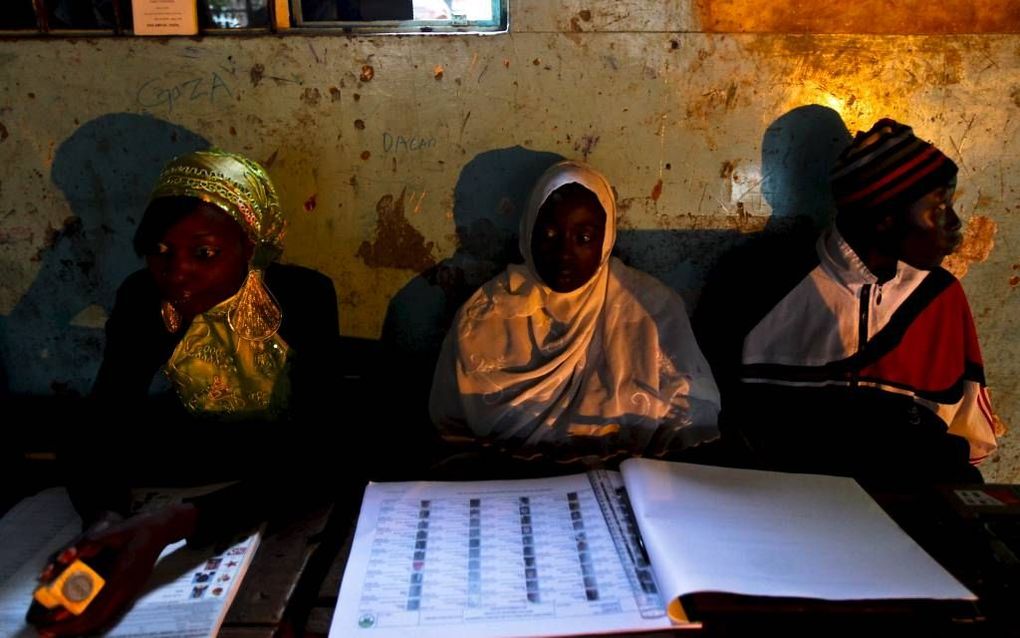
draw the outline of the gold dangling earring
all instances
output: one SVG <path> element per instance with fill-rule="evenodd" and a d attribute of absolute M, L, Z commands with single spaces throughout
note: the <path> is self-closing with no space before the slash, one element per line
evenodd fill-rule
<path fill-rule="evenodd" d="M 276 299 L 264 284 L 262 271 L 258 269 L 251 269 L 234 302 L 227 315 L 228 324 L 235 333 L 249 341 L 263 341 L 275 335 L 282 323 L 282 312 Z"/>
<path fill-rule="evenodd" d="M 164 324 L 168 332 L 172 334 L 177 333 L 181 326 L 182 318 L 180 313 L 173 304 L 168 301 L 161 302 L 161 313 Z"/>

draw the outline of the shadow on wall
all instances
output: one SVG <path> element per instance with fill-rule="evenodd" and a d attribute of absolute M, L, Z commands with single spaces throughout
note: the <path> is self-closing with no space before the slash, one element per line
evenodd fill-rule
<path fill-rule="evenodd" d="M 762 139 L 762 161 L 763 171 L 762 194 L 773 210 L 769 230 L 782 228 L 791 219 L 799 218 L 812 222 L 816 229 L 821 230 L 828 226 L 834 218 L 836 211 L 829 184 L 829 173 L 838 156 L 851 143 L 852 137 L 838 113 L 830 108 L 818 105 L 807 105 L 793 109 L 775 120 L 767 129 Z"/>
<path fill-rule="evenodd" d="M 131 238 L 160 168 L 172 156 L 210 146 L 204 138 L 171 123 L 135 114 L 110 114 L 86 123 L 58 147 L 51 176 L 70 204 L 72 216 L 48 238 L 39 275 L 9 316 L 0 318 L 0 380 L 11 393 L 87 392 L 101 358 L 103 325 L 121 280 L 140 265 L 131 248 Z M 622 230 L 615 251 L 626 262 L 657 277 L 692 300 L 712 270 L 715 310 L 728 318 L 723 327 L 751 320 L 742 291 L 776 258 L 786 253 L 792 244 L 808 242 L 832 216 L 827 177 L 831 163 L 851 137 L 836 112 L 814 104 L 792 110 L 767 127 L 762 143 L 762 191 L 774 211 L 764 232 L 749 234 L 736 230 Z M 383 345 L 403 363 L 408 380 L 427 397 L 435 358 L 456 310 L 476 288 L 519 257 L 516 246 L 518 220 L 532 186 L 544 170 L 563 157 L 518 146 L 482 152 L 464 166 L 455 188 L 454 215 L 459 246 L 453 256 L 415 276 L 390 302 L 383 326 Z"/>
<path fill-rule="evenodd" d="M 832 222 L 836 213 L 827 177 L 835 161 L 852 137 L 837 112 L 827 107 L 811 105 L 796 108 L 774 121 L 765 132 L 762 144 L 763 193 L 773 212 L 763 232 L 735 239 L 729 250 L 722 253 L 705 280 L 694 321 L 696 335 L 723 394 L 724 410 L 726 393 L 738 374 L 744 337 L 816 262 L 814 245 L 820 232 Z"/>
<path fill-rule="evenodd" d="M 70 204 L 71 214 L 48 238 L 40 257 L 43 263 L 34 281 L 9 316 L 0 317 L 0 370 L 7 370 L 6 391 L 13 394 L 86 393 L 90 388 L 102 356 L 104 326 L 118 287 L 126 276 L 141 265 L 131 246 L 133 234 L 162 166 L 174 156 L 211 146 L 207 140 L 182 127 L 151 117 L 116 112 L 87 122 L 58 146 L 52 167 L 51 178 Z"/>
<path fill-rule="evenodd" d="M 829 223 L 834 213 L 827 175 L 835 159 L 851 138 L 836 111 L 813 104 L 792 110 L 774 121 L 764 133 L 762 144 L 762 191 L 773 212 L 762 232 L 750 233 L 735 229 L 619 230 L 614 253 L 629 265 L 652 274 L 687 298 L 689 311 L 694 309 L 698 291 L 711 279 L 715 292 L 710 294 L 710 314 L 723 313 L 722 329 L 709 337 L 731 345 L 732 328 L 751 317 L 745 308 L 745 290 L 756 274 L 767 270 L 772 261 L 787 254 L 792 246 L 812 247 L 819 230 Z M 456 186 L 454 212 L 459 245 L 454 255 L 410 280 L 389 304 L 381 339 L 390 356 L 385 359 L 400 368 L 401 386 L 412 391 L 405 404 L 411 423 L 427 422 L 426 407 L 436 357 L 456 311 L 479 286 L 500 272 L 508 263 L 521 260 L 516 248 L 518 220 L 534 182 L 548 166 L 562 159 L 560 155 L 514 147 L 481 153 L 464 166 Z M 395 370 L 387 369 L 386 376 L 391 379 Z M 742 336 L 735 341 L 738 351 Z"/>
<path fill-rule="evenodd" d="M 503 270 L 508 263 L 521 261 L 517 246 L 518 225 L 532 187 L 544 171 L 564 157 L 554 153 L 534 151 L 516 146 L 483 152 L 466 164 L 460 173 L 454 192 L 454 216 L 458 245 L 453 255 L 415 277 L 396 294 L 389 304 L 382 331 L 384 345 L 401 356 L 409 358 L 428 368 L 435 360 L 444 337 L 456 311 L 477 288 Z"/>
<path fill-rule="evenodd" d="M 519 146 L 482 152 L 464 166 L 455 188 L 454 210 L 458 247 L 454 255 L 413 278 L 390 302 L 383 328 L 383 341 L 399 353 L 430 357 L 436 353 L 457 309 L 480 285 L 500 272 L 508 263 L 521 260 L 516 248 L 519 219 L 533 184 L 545 169 L 564 158 L 556 153 L 533 151 Z M 827 107 L 813 105 L 796 108 L 776 120 L 767 128 L 762 141 L 762 191 L 773 211 L 763 234 L 769 235 L 809 222 L 811 227 L 821 229 L 832 219 L 834 208 L 828 186 L 829 167 L 851 138 L 838 114 Z M 736 230 L 632 230 L 619 230 L 615 254 L 630 265 L 655 275 L 674 289 L 689 295 L 700 288 L 719 257 L 753 236 Z"/>
<path fill-rule="evenodd" d="M 434 431 L 429 424 L 427 408 L 433 373 L 442 342 L 457 310 L 477 288 L 503 270 L 508 263 L 521 261 L 517 246 L 518 225 L 532 187 L 545 170 L 564 158 L 556 153 L 534 151 L 517 146 L 480 153 L 463 167 L 454 190 L 454 216 L 458 245 L 453 255 L 411 279 L 390 301 L 384 321 L 381 338 L 388 369 L 375 371 L 388 387 L 401 388 L 401 399 L 394 415 L 390 412 L 388 422 L 403 424 L 405 430 L 387 440 L 393 457 L 405 458 L 409 467 L 420 461 L 418 452 L 430 443 Z M 393 449 L 394 440 L 402 441 L 402 449 Z"/>
<path fill-rule="evenodd" d="M 744 244 L 755 244 L 768 239 L 768 251 L 782 251 L 784 246 L 812 241 L 817 232 L 826 227 L 834 217 L 835 209 L 828 182 L 829 170 L 841 151 L 849 144 L 851 137 L 838 113 L 830 108 L 818 105 L 807 105 L 793 109 L 775 120 L 765 131 L 761 145 L 762 194 L 773 211 L 763 231 L 751 233 L 735 229 L 620 230 L 615 253 L 629 265 L 654 275 L 685 297 L 690 312 L 695 307 L 709 274 L 725 256 Z M 765 263 L 749 264 L 745 267 L 760 270 Z M 740 282 L 730 282 L 727 286 L 739 291 Z M 734 303 L 739 304 L 739 295 L 734 295 Z"/>

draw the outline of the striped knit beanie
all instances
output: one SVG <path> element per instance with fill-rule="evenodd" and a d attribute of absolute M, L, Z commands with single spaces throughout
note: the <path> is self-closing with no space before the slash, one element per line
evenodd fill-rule
<path fill-rule="evenodd" d="M 830 176 L 830 182 L 837 208 L 841 213 L 862 211 L 893 212 L 904 209 L 931 191 L 948 183 L 958 173 L 957 165 L 933 145 L 916 137 L 910 127 L 887 118 L 878 121 L 868 132 L 858 132 L 851 144 L 837 159 Z"/>

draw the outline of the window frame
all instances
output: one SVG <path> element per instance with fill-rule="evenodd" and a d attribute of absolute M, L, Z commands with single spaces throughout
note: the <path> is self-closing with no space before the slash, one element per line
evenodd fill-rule
<path fill-rule="evenodd" d="M 119 3 L 114 4 L 116 28 L 78 29 L 50 28 L 47 0 L 25 0 L 31 2 L 37 24 L 32 28 L 0 28 L 0 39 L 105 38 L 125 37 L 140 38 L 252 36 L 269 34 L 284 35 L 364 35 L 368 36 L 389 35 L 496 35 L 509 33 L 509 0 L 491 0 L 494 19 L 490 21 L 477 21 L 460 24 L 439 20 L 376 21 L 303 21 L 300 17 L 302 0 L 267 0 L 269 26 L 229 28 L 200 28 L 198 35 L 168 36 L 150 36 L 134 35 L 132 24 L 124 25 L 125 17 Z"/>
<path fill-rule="evenodd" d="M 286 30 L 301 34 L 330 33 L 386 35 L 439 34 L 448 33 L 484 35 L 506 33 L 509 28 L 509 0 L 490 0 L 494 19 L 487 22 L 480 21 L 457 24 L 451 21 L 431 20 L 385 21 L 317 21 L 305 23 L 301 18 L 301 0 L 288 0 L 289 17 L 291 26 Z"/>

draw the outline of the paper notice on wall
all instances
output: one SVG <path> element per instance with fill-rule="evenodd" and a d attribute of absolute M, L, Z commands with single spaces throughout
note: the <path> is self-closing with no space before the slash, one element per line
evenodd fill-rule
<path fill-rule="evenodd" d="M 194 35 L 198 33 L 198 20 L 197 3 L 193 0 L 132 0 L 134 35 Z"/>

